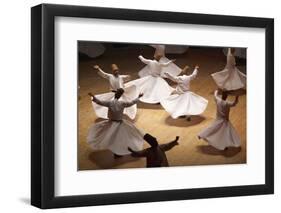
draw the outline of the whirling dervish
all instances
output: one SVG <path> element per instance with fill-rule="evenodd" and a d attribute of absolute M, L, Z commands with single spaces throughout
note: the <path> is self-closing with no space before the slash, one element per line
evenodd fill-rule
<path fill-rule="evenodd" d="M 171 63 L 167 66 L 162 68 L 161 75 L 162 77 L 166 77 L 164 73 L 168 72 L 170 74 L 174 76 L 176 76 L 180 74 L 181 70 L 176 64 L 172 63 Z M 159 55 L 162 56 L 159 61 L 159 62 L 164 63 L 171 61 L 165 56 L 165 45 L 149 45 L 155 48 L 155 52 L 154 55 L 155 56 Z M 140 70 L 138 74 L 141 78 L 147 76 L 151 73 L 151 67 L 147 65 L 145 67 Z"/>
<path fill-rule="evenodd" d="M 114 98 L 114 91 L 115 91 L 120 88 L 124 89 L 124 93 L 120 100 L 122 101 L 129 102 L 136 98 L 137 97 L 137 93 L 136 86 L 133 85 L 129 86 L 124 86 L 124 82 L 129 80 L 131 76 L 127 75 L 120 75 L 118 66 L 115 64 L 111 65 L 113 74 L 105 73 L 97 64 L 93 67 L 98 70 L 98 74 L 109 81 L 110 87 L 111 92 L 96 95 L 97 98 L 103 101 L 107 101 L 115 99 Z M 98 117 L 106 119 L 108 118 L 108 108 L 101 105 L 99 105 L 92 101 L 92 105 L 97 116 Z M 124 114 L 126 114 L 130 119 L 134 119 L 136 115 L 137 111 L 137 109 L 136 105 L 131 106 L 131 107 L 124 109 Z"/>
<path fill-rule="evenodd" d="M 225 67 L 222 71 L 211 74 L 212 77 L 216 83 L 219 88 L 223 90 L 235 90 L 243 88 L 246 86 L 246 75 L 239 71 L 239 70 L 236 66 L 235 56 L 232 54 L 235 49 L 231 48 L 228 48 L 227 59 L 227 63 Z"/>
<path fill-rule="evenodd" d="M 139 92 L 145 94 L 140 99 L 140 101 L 153 104 L 160 103 L 161 100 L 169 96 L 173 90 L 173 88 L 161 77 L 162 69 L 163 67 L 167 67 L 170 64 L 176 60 L 171 60 L 167 62 L 164 63 L 160 62 L 160 57 L 161 59 L 162 55 L 156 55 L 153 60 L 147 59 L 140 55 L 139 58 L 142 62 L 148 65 L 150 70 L 149 75 L 145 76 L 145 77 L 134 80 L 127 83 L 124 85 L 127 87 L 134 85 L 136 86 Z"/>
<path fill-rule="evenodd" d="M 168 73 L 165 73 L 167 77 L 177 84 L 176 88 L 170 96 L 164 99 L 160 102 L 163 107 L 171 116 L 171 117 L 175 119 L 181 116 L 187 116 L 187 119 L 190 120 L 190 116 L 193 115 L 198 115 L 203 113 L 207 106 L 208 102 L 206 99 L 190 91 L 190 82 L 194 79 L 195 79 L 198 73 L 199 66 L 196 66 L 192 74 L 190 75 L 186 75 L 186 72 L 189 67 L 185 66 L 182 70 L 183 75 L 179 76 L 173 76 Z"/>
<path fill-rule="evenodd" d="M 107 100 L 109 101 L 100 100 L 95 96 L 91 93 L 88 94 L 92 97 L 92 101 L 98 104 L 108 108 L 109 113 L 108 114 L 109 120 L 102 121 L 91 126 L 87 137 L 87 141 L 91 146 L 94 150 L 107 149 L 111 150 L 114 154 L 115 158 L 119 157 L 123 155 L 130 154 L 127 147 L 132 147 L 133 149 L 138 151 L 142 150 L 143 146 L 143 138 L 144 134 L 134 126 L 134 124 L 127 120 L 123 119 L 123 113 L 124 109 L 132 106 L 136 104 L 139 100 L 142 95 L 141 93 L 134 101 L 126 102 L 119 100 L 122 96 L 124 92 L 123 88 L 119 88 L 115 93 L 114 100 Z"/>
<path fill-rule="evenodd" d="M 223 150 L 227 148 L 228 147 L 239 147 L 240 145 L 240 139 L 238 134 L 229 120 L 229 118 L 230 108 L 235 106 L 237 105 L 239 96 L 236 96 L 235 101 L 231 102 L 230 102 L 226 100 L 228 95 L 227 91 L 222 91 L 222 97 L 221 99 L 218 95 L 218 90 L 216 90 L 214 94 L 214 96 L 217 108 L 216 117 L 215 121 L 209 126 L 199 133 L 198 136 L 199 139 L 203 139 L 207 142 L 212 146 L 219 150 Z"/>

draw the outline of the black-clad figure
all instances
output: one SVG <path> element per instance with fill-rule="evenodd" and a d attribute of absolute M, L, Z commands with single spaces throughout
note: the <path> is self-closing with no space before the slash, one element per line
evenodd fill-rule
<path fill-rule="evenodd" d="M 176 145 L 178 145 L 178 141 L 179 137 L 178 135 L 175 140 L 171 142 L 164 144 L 160 144 L 159 146 L 157 139 L 149 134 L 145 134 L 143 139 L 149 143 L 151 147 L 143 150 L 141 151 L 136 151 L 132 150 L 129 146 L 128 150 L 133 153 L 131 153 L 131 156 L 136 157 L 146 157 L 147 164 L 146 168 L 153 167 L 167 167 L 169 166 L 167 158 L 165 152 L 171 149 Z"/>

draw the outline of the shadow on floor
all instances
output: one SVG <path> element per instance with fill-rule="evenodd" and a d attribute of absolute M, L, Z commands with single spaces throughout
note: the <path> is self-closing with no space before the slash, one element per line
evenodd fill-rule
<path fill-rule="evenodd" d="M 125 114 L 123 115 L 123 119 L 127 120 L 133 123 L 137 121 L 138 117 L 138 113 L 135 118 L 136 119 L 132 119 Z M 109 119 L 100 118 L 96 118 L 94 121 L 94 123 L 99 123 L 99 122 L 108 120 Z"/>
<path fill-rule="evenodd" d="M 96 118 L 94 122 L 95 123 L 99 123 L 99 122 L 107 120 L 107 119 L 100 118 Z"/>
<path fill-rule="evenodd" d="M 137 106 L 138 108 L 147 109 L 163 109 L 160 103 L 156 104 L 151 104 L 147 103 L 139 102 Z"/>
<path fill-rule="evenodd" d="M 168 116 L 167 118 L 166 116 L 165 123 L 171 126 L 184 127 L 186 127 L 196 125 L 200 123 L 206 119 L 205 117 L 201 116 L 192 116 L 190 117 L 191 119 L 189 122 L 186 117 L 180 117 L 176 119 L 174 119 L 170 116 Z"/>
<path fill-rule="evenodd" d="M 244 89 L 239 89 L 237 90 L 229 91 L 229 95 L 236 96 L 241 96 L 246 94 L 246 90 Z"/>
<path fill-rule="evenodd" d="M 139 160 L 138 158 L 134 158 L 129 155 L 126 155 L 122 157 L 115 159 L 112 152 L 108 150 L 99 150 L 101 151 L 96 151 L 89 154 L 89 160 L 96 164 L 100 169 L 111 169 L 119 165 L 125 164 L 126 163 L 133 162 Z"/>
<path fill-rule="evenodd" d="M 201 145 L 197 147 L 199 152 L 201 152 L 205 154 L 212 155 L 222 155 L 226 157 L 232 157 L 239 153 L 241 151 L 241 147 L 229 147 L 228 149 L 224 150 L 218 150 L 210 145 Z"/>
<path fill-rule="evenodd" d="M 246 90 L 242 88 L 237 90 L 232 90 L 228 92 L 229 96 L 241 96 L 246 95 Z M 213 95 L 215 91 L 214 89 L 213 91 L 208 94 Z M 220 92 L 219 90 L 218 95 L 221 95 L 221 91 Z"/>

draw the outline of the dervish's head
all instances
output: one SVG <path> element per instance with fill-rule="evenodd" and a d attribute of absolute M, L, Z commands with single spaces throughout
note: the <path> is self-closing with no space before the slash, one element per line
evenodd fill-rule
<path fill-rule="evenodd" d="M 147 133 L 148 134 L 145 134 L 143 138 L 145 138 L 143 139 L 149 143 L 151 147 L 157 147 L 158 145 L 157 139 L 151 135 Z"/>
<path fill-rule="evenodd" d="M 116 64 L 112 64 L 111 66 L 113 75 L 116 76 L 120 75 L 119 74 L 119 69 L 117 65 Z"/>
<path fill-rule="evenodd" d="M 121 88 L 117 89 L 115 92 L 114 90 L 115 94 L 115 99 L 117 99 L 117 100 L 123 95 L 124 91 L 124 89 Z"/>
<path fill-rule="evenodd" d="M 160 54 L 156 54 L 155 56 L 154 54 L 154 58 L 156 61 L 160 61 L 160 59 L 164 56 Z"/>
<path fill-rule="evenodd" d="M 222 93 L 222 100 L 226 100 L 228 96 L 228 92 L 225 90 L 223 90 Z"/>

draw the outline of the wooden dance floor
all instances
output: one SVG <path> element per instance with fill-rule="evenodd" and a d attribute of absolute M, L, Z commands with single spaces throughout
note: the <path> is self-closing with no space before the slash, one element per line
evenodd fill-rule
<path fill-rule="evenodd" d="M 210 124 L 214 119 L 216 115 L 216 108 L 213 96 L 216 86 L 210 74 L 221 70 L 225 67 L 226 58 L 223 54 L 221 49 L 215 48 L 189 48 L 186 53 L 178 55 L 165 55 L 170 59 L 176 59 L 176 64 L 182 68 L 187 64 L 190 66 L 189 73 L 193 72 L 193 68 L 197 63 L 200 67 L 198 77 L 191 84 L 191 91 L 205 98 L 209 101 L 206 111 L 200 116 L 193 116 L 189 122 L 184 118 L 172 119 L 166 111 L 159 105 L 154 105 L 143 103 L 137 103 L 138 110 L 136 119 L 133 121 L 138 128 L 157 137 L 159 143 L 165 143 L 173 140 L 177 135 L 180 136 L 179 145 L 166 153 L 170 166 L 210 165 L 219 164 L 233 164 L 246 163 L 246 94 L 240 96 L 239 102 L 235 107 L 231 109 L 230 120 L 240 136 L 241 142 L 241 148 L 230 148 L 224 151 L 219 151 L 210 146 L 204 141 L 197 138 L 197 133 Z M 86 141 L 88 130 L 91 124 L 101 121 L 102 119 L 97 118 L 91 104 L 90 98 L 87 94 L 90 92 L 97 94 L 108 92 L 109 88 L 109 84 L 107 80 L 100 77 L 97 73 L 91 66 L 97 64 L 106 72 L 111 72 L 111 64 L 115 63 L 119 66 L 121 74 L 129 74 L 134 79 L 138 78 L 137 72 L 145 65 L 138 60 L 138 55 L 142 54 L 145 58 L 152 58 L 154 53 L 154 49 L 148 46 L 136 46 L 113 48 L 107 48 L 105 54 L 95 59 L 84 58 L 80 60 L 79 67 L 79 86 L 80 84 L 78 111 L 79 118 L 78 170 L 106 169 L 123 168 L 143 168 L 146 164 L 145 159 L 133 158 L 130 156 L 125 156 L 119 159 L 114 159 L 112 153 L 107 150 L 93 151 Z M 237 66 L 240 71 L 246 74 L 246 68 L 245 63 L 238 61 Z M 149 147 L 145 141 L 144 148 Z M 227 100 L 234 100 L 232 96 Z"/>

